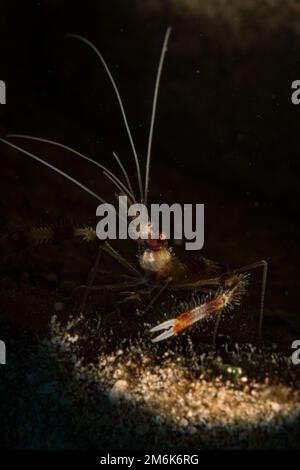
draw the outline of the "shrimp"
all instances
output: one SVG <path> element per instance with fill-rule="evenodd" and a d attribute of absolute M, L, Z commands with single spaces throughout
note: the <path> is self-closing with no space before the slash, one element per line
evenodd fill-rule
<path fill-rule="evenodd" d="M 183 313 L 177 318 L 166 321 L 151 329 L 151 332 L 167 330 L 152 341 L 157 342 L 172 336 L 204 318 L 220 314 L 224 310 L 234 305 L 243 293 L 246 284 L 245 277 L 239 274 L 262 266 L 263 271 L 259 317 L 259 337 L 262 337 L 262 325 L 267 273 L 267 264 L 265 260 L 259 261 L 235 270 L 224 273 L 217 264 L 199 255 L 194 255 L 193 263 L 187 263 L 177 257 L 162 233 L 157 237 L 150 225 L 142 228 L 148 233 L 146 238 L 137 240 L 138 247 L 137 266 L 127 260 L 107 241 L 101 242 L 97 238 L 95 229 L 89 226 L 77 227 L 69 227 L 65 230 L 55 227 L 38 227 L 31 229 L 30 238 L 36 243 L 48 242 L 56 238 L 77 237 L 88 243 L 97 242 L 98 252 L 95 264 L 91 270 L 87 284 L 84 288 L 91 289 L 97 272 L 101 252 L 108 254 L 130 273 L 131 283 L 119 282 L 109 286 L 105 285 L 94 287 L 98 289 L 123 289 L 134 285 L 135 291 L 129 295 L 128 300 L 146 295 L 152 295 L 155 289 L 159 288 L 158 294 L 154 295 L 144 310 L 144 313 L 148 312 L 164 291 L 176 292 L 183 291 L 208 293 L 211 298 L 193 309 Z M 149 187 L 151 154 L 155 119 L 161 74 L 171 31 L 170 26 L 166 31 L 160 56 L 155 84 L 145 165 L 145 177 L 142 178 L 141 166 L 118 87 L 106 62 L 97 47 L 87 39 L 76 34 L 68 34 L 68 37 L 78 40 L 88 46 L 97 56 L 105 70 L 113 87 L 120 109 L 136 166 L 137 186 L 137 195 L 129 174 L 117 154 L 112 152 L 122 174 L 120 177 L 101 164 L 67 145 L 51 140 L 24 134 L 9 134 L 9 138 L 41 142 L 65 150 L 95 166 L 101 171 L 102 175 L 110 180 L 119 195 L 126 195 L 129 201 L 135 203 L 138 199 L 147 206 Z M 43 159 L 0 136 L 0 142 L 41 164 L 75 185 L 101 203 L 107 202 L 101 196 L 67 173 Z"/>

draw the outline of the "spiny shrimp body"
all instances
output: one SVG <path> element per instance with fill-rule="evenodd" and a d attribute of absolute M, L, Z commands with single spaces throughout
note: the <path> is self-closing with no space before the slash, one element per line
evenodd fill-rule
<path fill-rule="evenodd" d="M 203 319 L 214 315 L 221 311 L 231 307 L 235 304 L 239 303 L 240 296 L 244 293 L 244 288 L 247 282 L 245 276 L 237 276 L 235 285 L 231 288 L 228 288 L 216 294 L 212 299 L 205 302 L 188 311 L 181 313 L 177 318 L 168 320 L 151 329 L 150 332 L 154 333 L 162 330 L 166 330 L 151 341 L 158 342 L 166 339 L 176 334 L 197 322 Z"/>

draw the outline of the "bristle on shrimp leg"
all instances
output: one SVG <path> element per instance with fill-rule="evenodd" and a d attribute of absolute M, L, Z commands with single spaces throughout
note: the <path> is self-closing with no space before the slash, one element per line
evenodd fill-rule
<path fill-rule="evenodd" d="M 221 291 L 214 296 L 214 298 L 203 303 L 190 310 L 181 313 L 177 318 L 168 320 L 156 326 L 150 330 L 151 334 L 159 331 L 166 330 L 158 336 L 151 340 L 154 342 L 158 342 L 166 339 L 176 334 L 199 321 L 210 316 L 220 313 L 227 308 L 229 308 L 239 302 L 240 297 L 244 292 L 244 288 L 247 282 L 245 276 L 240 276 L 235 284 L 232 288 Z"/>

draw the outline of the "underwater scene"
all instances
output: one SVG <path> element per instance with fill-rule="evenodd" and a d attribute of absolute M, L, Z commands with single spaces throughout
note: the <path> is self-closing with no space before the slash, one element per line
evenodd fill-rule
<path fill-rule="evenodd" d="M 128 462 L 112 458 L 113 451 L 124 459 L 129 451 L 191 455 L 206 450 L 300 450 L 300 256 L 299 252 L 300 150 L 300 2 L 295 0 L 143 0 L 86 1 L 78 3 L 65 0 L 12 0 L 1 5 L 0 28 L 0 278 L 0 394 L 1 448 L 8 450 L 53 451 L 93 450 L 109 464 Z"/>

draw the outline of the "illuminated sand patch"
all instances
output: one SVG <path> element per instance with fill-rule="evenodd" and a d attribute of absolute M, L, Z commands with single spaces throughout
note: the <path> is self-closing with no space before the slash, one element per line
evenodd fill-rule
<path fill-rule="evenodd" d="M 241 368 L 222 364 L 221 359 L 217 357 L 215 362 L 211 361 L 213 356 L 200 357 L 197 363 L 194 358 L 189 359 L 173 352 L 167 352 L 158 359 L 149 351 L 143 351 L 143 345 L 132 345 L 109 354 L 101 353 L 100 345 L 98 359 L 91 364 L 84 365 L 79 344 L 81 340 L 72 321 L 64 328 L 54 318 L 52 322 L 52 344 L 71 372 L 70 366 L 83 391 L 88 388 L 90 392 L 91 384 L 106 394 L 115 408 L 130 414 L 130 410 L 139 410 L 141 422 L 144 423 L 150 412 L 151 416 L 150 421 L 162 427 L 168 426 L 195 439 L 202 433 L 219 433 L 223 430 L 234 432 L 264 432 L 269 425 L 273 429 L 291 426 L 295 419 L 300 417 L 300 408 L 299 393 L 294 386 L 281 383 L 271 383 L 270 377 L 261 382 L 247 376 Z M 219 364 L 219 373 L 208 368 L 209 360 L 213 364 Z M 270 355 L 271 363 L 279 361 L 279 356 Z M 288 358 L 281 358 L 288 365 Z"/>

